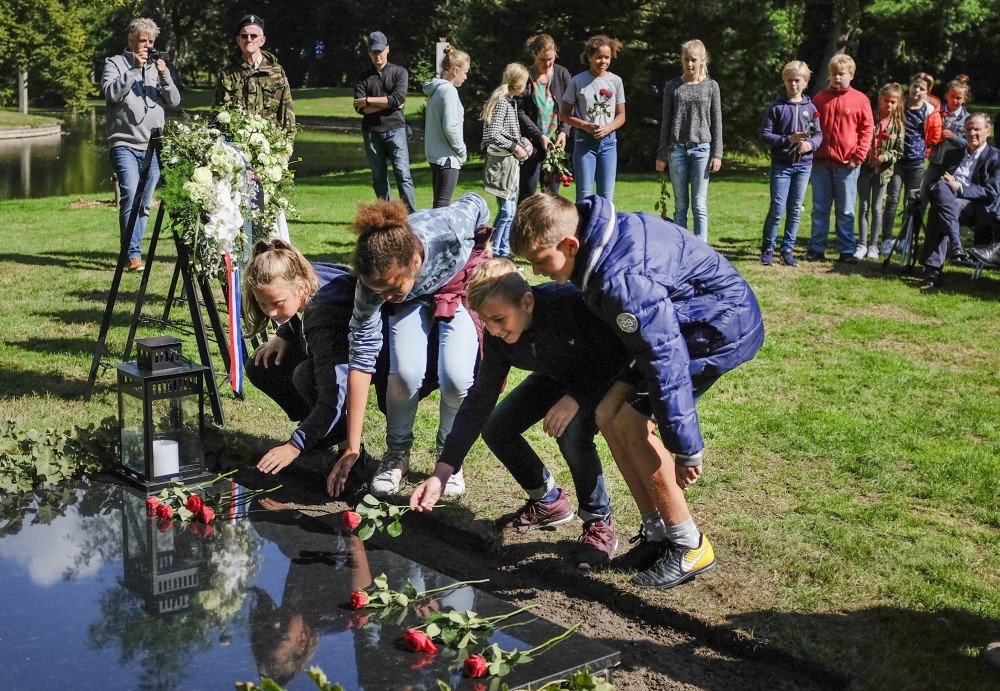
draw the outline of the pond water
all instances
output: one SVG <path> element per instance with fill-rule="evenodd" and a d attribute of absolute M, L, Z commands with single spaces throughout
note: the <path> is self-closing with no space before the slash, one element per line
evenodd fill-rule
<path fill-rule="evenodd" d="M 437 689 L 437 679 L 454 689 L 475 689 L 475 683 L 461 678 L 461 654 L 443 646 L 435 656 L 406 652 L 401 646 L 402 629 L 419 624 L 414 606 L 380 619 L 380 610 L 349 610 L 350 593 L 371 585 L 373 577 L 385 573 L 391 589 L 401 591 L 409 580 L 420 592 L 455 583 L 447 577 L 386 550 L 373 549 L 342 530 L 338 514 L 313 519 L 297 511 L 264 510 L 258 501 L 206 526 L 157 522 L 146 515 L 145 496 L 114 484 L 87 480 L 0 500 L 0 607 L 5 619 L 0 631 L 0 659 L 5 689 L 233 689 L 236 681 L 259 681 L 262 674 L 278 679 L 287 689 L 315 689 L 303 670 L 316 664 L 345 689 Z M 514 688 L 558 678 L 587 664 L 595 673 L 617 663 L 618 653 L 577 633 L 551 651 L 518 668 L 505 680 Z M 523 612 L 506 621 L 488 640 L 506 650 L 525 650 L 565 631 L 552 623 Z M 420 602 L 425 611 L 473 610 L 484 616 L 511 612 L 516 608 L 466 584 Z"/>
<path fill-rule="evenodd" d="M 94 108 L 73 118 L 63 112 L 36 113 L 63 119 L 63 135 L 0 141 L 0 200 L 103 193 L 113 196 L 112 172 L 104 129 L 104 108 Z M 360 131 L 348 133 L 325 130 L 303 129 L 297 135 L 294 169 L 298 177 L 308 177 L 333 172 L 367 167 Z M 422 142 L 411 142 L 411 161 L 416 163 L 424 160 Z"/>

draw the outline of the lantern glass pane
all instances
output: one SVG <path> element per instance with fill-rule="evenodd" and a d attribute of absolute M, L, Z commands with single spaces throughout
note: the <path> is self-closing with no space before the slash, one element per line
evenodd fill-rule
<path fill-rule="evenodd" d="M 199 424 L 200 420 L 199 398 L 195 395 L 189 395 L 184 397 L 154 400 L 152 405 L 153 415 L 153 440 L 154 476 L 159 477 L 186 471 L 200 464 L 202 457 L 202 443 Z"/>
<path fill-rule="evenodd" d="M 121 452 L 122 466 L 143 476 L 147 475 L 145 464 L 145 434 L 143 412 L 143 403 L 141 399 L 126 395 L 122 397 L 121 441 Z"/>

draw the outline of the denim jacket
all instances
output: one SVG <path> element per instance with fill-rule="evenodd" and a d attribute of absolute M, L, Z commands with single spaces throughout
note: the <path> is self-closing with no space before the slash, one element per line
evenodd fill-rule
<path fill-rule="evenodd" d="M 408 224 L 423 246 L 423 260 L 417 274 L 414 286 L 404 302 L 420 299 L 430 302 L 436 292 L 446 285 L 467 263 L 474 247 L 476 230 L 489 222 L 490 213 L 484 198 L 469 192 L 448 207 L 417 211 L 409 216 Z M 382 345 L 382 317 L 381 308 L 385 300 L 358 280 L 355 296 L 354 309 L 350 324 L 350 369 L 373 373 L 377 358 Z"/>

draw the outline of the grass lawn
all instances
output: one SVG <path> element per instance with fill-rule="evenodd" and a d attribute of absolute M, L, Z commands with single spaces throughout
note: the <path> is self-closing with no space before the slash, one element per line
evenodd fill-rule
<path fill-rule="evenodd" d="M 706 442 L 706 473 L 688 495 L 694 515 L 716 546 L 720 565 L 709 575 L 673 591 L 641 594 L 648 602 L 665 605 L 754 643 L 776 647 L 856 679 L 856 688 L 982 689 L 998 684 L 998 676 L 977 657 L 985 644 L 1000 637 L 1000 380 L 1000 275 L 992 271 L 972 282 L 970 269 L 947 269 L 945 288 L 928 294 L 917 289 L 915 279 L 872 263 L 841 267 L 829 263 L 763 267 L 757 262 L 760 228 L 768 203 L 766 169 L 751 165 L 728 165 L 709 187 L 710 241 L 745 274 L 762 303 L 768 335 L 758 358 L 726 376 L 700 401 L 699 412 Z M 117 252 L 117 216 L 111 205 L 93 195 L 78 203 L 68 197 L 0 202 L 0 226 L 11 241 L 0 254 L 0 286 L 6 299 L 0 322 L 0 415 L 26 427 L 64 429 L 114 414 L 113 376 L 106 372 L 89 404 L 81 398 Z M 305 178 L 296 189 L 300 218 L 291 223 L 292 238 L 312 260 L 346 262 L 354 240 L 348 229 L 357 203 L 373 199 L 368 170 Z M 522 494 L 480 442 L 466 463 L 469 492 L 460 501 L 478 515 L 491 518 L 522 503 Z M 264 447 L 287 438 L 293 427 L 274 404 L 249 387 L 245 403 L 225 397 L 227 429 Z M 620 210 L 652 210 L 660 187 L 653 175 L 622 175 L 615 198 Z M 414 464 L 418 474 L 431 470 L 436 408 L 434 396 L 420 406 Z M 609 456 L 606 467 L 623 541 L 636 530 L 639 520 Z M 146 314 L 159 315 L 173 263 L 154 265 Z M 537 429 L 530 432 L 562 484 L 572 486 L 555 445 Z M 120 356 L 130 308 L 125 302 L 115 316 L 110 359 Z M 384 449 L 384 425 L 373 406 L 366 439 L 375 453 Z M 415 169 L 418 206 L 430 205 L 430 172 L 424 164 Z M 463 171 L 459 192 L 481 190 L 478 166 Z M 133 296 L 139 277 L 125 276 L 123 294 Z M 174 257 L 168 233 L 163 233 L 160 256 Z M 622 575 L 596 575 L 631 590 Z"/>
<path fill-rule="evenodd" d="M 0 110 L 0 127 L 36 128 L 57 125 L 61 122 L 58 118 L 28 114 L 22 114 L 16 111 L 10 110 Z"/>

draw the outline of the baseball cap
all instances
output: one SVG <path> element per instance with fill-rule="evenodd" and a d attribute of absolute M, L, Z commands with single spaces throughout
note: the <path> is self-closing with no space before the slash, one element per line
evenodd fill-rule
<path fill-rule="evenodd" d="M 369 51 L 374 52 L 380 52 L 386 48 L 388 43 L 387 38 L 383 32 L 376 31 L 369 34 Z"/>

